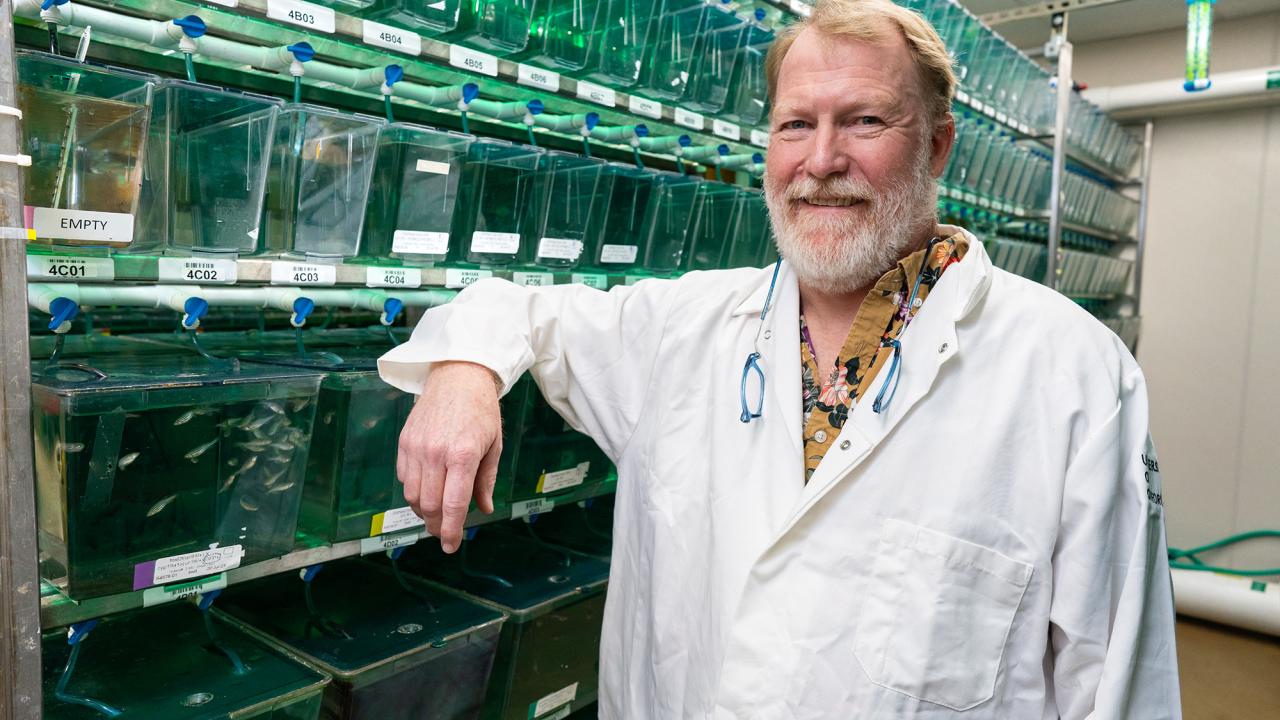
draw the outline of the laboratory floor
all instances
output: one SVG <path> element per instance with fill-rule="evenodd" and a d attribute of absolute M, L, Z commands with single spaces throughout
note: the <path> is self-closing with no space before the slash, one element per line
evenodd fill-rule
<path fill-rule="evenodd" d="M 1246 718 L 1275 719 L 1280 717 L 1280 638 L 1239 630 L 1231 627 L 1179 616 L 1176 632 L 1184 720 L 1238 720 Z"/>

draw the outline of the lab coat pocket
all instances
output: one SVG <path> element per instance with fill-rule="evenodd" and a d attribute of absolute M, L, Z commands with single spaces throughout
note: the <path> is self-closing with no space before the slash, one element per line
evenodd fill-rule
<path fill-rule="evenodd" d="M 1032 566 L 982 546 L 899 520 L 885 519 L 881 527 L 877 555 L 856 626 L 853 654 L 870 680 L 878 686 L 956 710 L 970 709 L 993 697 L 1012 623 L 1032 574 Z"/>

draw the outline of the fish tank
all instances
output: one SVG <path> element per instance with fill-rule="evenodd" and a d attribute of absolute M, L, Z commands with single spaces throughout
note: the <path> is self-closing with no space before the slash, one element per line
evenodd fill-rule
<path fill-rule="evenodd" d="M 606 483 L 616 480 L 616 471 L 605 454 L 591 438 L 570 428 L 559 414 L 547 403 L 529 374 L 521 377 L 501 402 L 504 436 L 504 448 L 499 464 L 499 475 L 495 498 L 501 497 L 510 503 L 537 498 L 553 497 L 586 487 L 603 487 Z"/>
<path fill-rule="evenodd" d="M 654 22 L 656 27 L 643 64 L 641 83 L 647 93 L 664 100 L 679 100 L 684 98 L 695 71 L 701 38 L 706 29 L 707 12 L 719 12 L 702 0 L 661 0 L 661 9 Z"/>
<path fill-rule="evenodd" d="M 539 541 L 521 527 L 508 530 L 485 527 L 477 529 L 472 539 L 463 542 L 459 552 L 448 556 L 434 543 L 420 543 L 403 554 L 405 570 L 463 592 L 510 616 L 503 627 L 483 715 L 484 720 L 523 720 L 576 711 L 596 700 L 599 672 L 599 648 L 609 564 L 606 560 L 573 553 Z M 523 526 L 523 521 L 515 521 L 512 526 Z"/>
<path fill-rule="evenodd" d="M 704 182 L 698 187 L 696 209 L 690 229 L 687 249 L 682 259 L 682 265 L 685 270 L 709 270 L 729 267 L 730 245 L 735 234 L 739 211 L 745 192 L 736 186 L 717 182 Z"/>
<path fill-rule="evenodd" d="M 147 356 L 100 356 L 81 361 L 38 362 L 33 365 L 32 404 L 37 510 L 43 575 L 74 601 L 184 581 L 286 554 L 293 548 L 321 373 L 307 370 L 214 360 L 191 353 Z"/>
<path fill-rule="evenodd" d="M 454 239 L 448 258 L 450 264 L 476 267 L 505 267 L 517 263 L 529 214 L 528 207 L 544 150 L 499 140 L 485 139 L 470 144 L 463 169 L 457 208 L 454 215 L 451 235 Z"/>
<path fill-rule="evenodd" d="M 679 272 L 689 235 L 688 229 L 694 216 L 699 188 L 705 182 L 698 178 L 660 170 L 655 181 L 641 236 L 640 266 L 636 269 L 641 274 L 661 276 L 668 276 Z"/>
<path fill-rule="evenodd" d="M 696 55 L 697 61 L 688 81 L 685 104 L 689 108 L 700 112 L 719 113 L 725 106 L 731 92 L 735 87 L 733 82 L 743 43 L 749 24 L 728 5 L 731 0 L 722 0 L 717 3 L 708 3 Z"/>
<path fill-rule="evenodd" d="M 636 84 L 641 75 L 644 59 L 649 48 L 650 34 L 654 19 L 660 12 L 663 3 L 653 0 L 599 0 L 596 9 L 597 19 L 588 42 L 589 50 L 587 65 L 580 71 L 587 80 L 619 88 L 628 88 Z"/>
<path fill-rule="evenodd" d="M 400 27 L 426 35 L 440 35 L 455 30 L 459 21 L 460 11 L 464 0 L 436 0 L 432 3 L 421 0 L 379 0 L 362 16 L 368 19 Z"/>
<path fill-rule="evenodd" d="M 156 86 L 149 127 L 148 148 L 139 214 L 144 232 L 128 250 L 132 252 L 175 251 L 180 254 L 201 253 L 227 255 L 252 254 L 257 248 L 269 159 L 281 102 L 277 99 L 175 80 L 161 80 Z"/>
<path fill-rule="evenodd" d="M 612 531 L 615 494 L 608 494 L 567 505 L 558 506 L 549 512 L 538 515 L 536 521 L 524 527 L 526 533 L 536 535 L 539 541 L 568 551 L 572 554 L 580 554 L 606 560 L 611 557 L 613 536 Z"/>
<path fill-rule="evenodd" d="M 603 171 L 607 163 L 574 154 L 549 150 L 542 158 L 534 183 L 529 206 L 530 212 L 521 242 L 524 250 L 522 261 L 538 269 L 566 271 L 578 265 L 586 246 L 593 245 L 598 236 L 603 216 L 603 203 L 597 201 Z"/>
<path fill-rule="evenodd" d="M 768 48 L 774 40 L 774 31 L 759 22 L 751 22 L 745 31 L 733 71 L 734 78 L 730 85 L 729 97 L 722 112 L 724 119 L 749 127 L 762 124 L 766 118 L 768 106 L 768 86 L 765 64 Z M 757 9 L 757 20 L 764 15 Z"/>
<path fill-rule="evenodd" d="M 595 26 L 603 5 L 593 0 L 537 0 L 536 7 L 530 27 L 528 46 L 514 58 L 561 72 L 573 72 L 582 70 L 588 62 L 589 44 L 595 30 Z"/>
<path fill-rule="evenodd" d="M 460 179 L 473 137 L 404 123 L 385 126 L 379 138 L 374 173 L 364 225 L 364 246 L 360 255 L 371 261 L 394 259 L 402 263 L 427 265 L 444 261 L 449 256 L 450 230 L 457 204 Z"/>
<path fill-rule="evenodd" d="M 15 54 L 17 69 L 17 104 L 23 114 L 21 152 L 31 157 L 31 164 L 24 172 L 25 227 L 35 232 L 35 243 L 42 245 L 111 248 L 127 248 L 133 243 L 146 155 L 152 92 L 158 77 L 19 49 Z"/>
<path fill-rule="evenodd" d="M 262 253 L 332 262 L 355 256 L 358 252 L 380 132 L 386 123 L 380 119 L 307 104 L 285 104 L 280 108 L 270 160 L 264 215 L 265 235 L 260 246 Z"/>
<path fill-rule="evenodd" d="M 523 51 L 529 43 L 531 24 L 541 2 L 546 0 L 462 0 L 457 26 L 444 37 L 450 41 L 498 55 L 509 55 Z"/>
<path fill-rule="evenodd" d="M 67 629 L 50 629 L 42 635 L 43 717 L 52 720 L 99 720 L 116 712 L 126 720 L 319 720 L 324 689 L 330 679 L 290 656 L 254 639 L 240 629 L 183 601 L 157 607 L 126 612 L 101 619 L 76 645 L 69 645 Z"/>
<path fill-rule="evenodd" d="M 730 243 L 726 266 L 730 268 L 745 267 L 762 267 L 777 260 L 766 203 L 760 191 L 743 190 L 738 207 L 738 217 L 734 227 L 734 234 Z"/>
<path fill-rule="evenodd" d="M 264 642 L 319 669 L 334 678 L 325 691 L 325 717 L 349 720 L 462 720 L 480 718 L 504 619 L 502 612 L 393 569 L 389 560 L 380 554 L 365 560 L 355 558 L 326 564 L 307 586 L 295 573 L 281 574 L 229 588 L 219 600 L 218 609 Z"/>
<path fill-rule="evenodd" d="M 622 272 L 632 268 L 641 257 L 642 233 L 647 219 L 657 177 L 654 172 L 623 163 L 610 163 L 605 166 L 599 184 L 598 194 L 601 199 L 599 240 L 587 247 L 583 265 L 609 272 Z"/>

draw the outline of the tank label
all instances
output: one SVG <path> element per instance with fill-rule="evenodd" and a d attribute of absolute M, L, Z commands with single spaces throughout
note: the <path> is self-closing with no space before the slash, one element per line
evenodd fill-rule
<path fill-rule="evenodd" d="M 81 280 L 111 281 L 115 279 L 114 262 L 111 258 L 61 256 L 27 255 L 27 269 L 28 277 L 31 282 L 73 282 Z"/>
<path fill-rule="evenodd" d="M 392 249 L 393 253 L 435 255 L 447 255 L 449 240 L 449 234 L 445 232 L 414 231 L 408 230 L 396 230 L 393 234 Z"/>
<path fill-rule="evenodd" d="M 413 528 L 420 528 L 424 526 L 424 521 L 409 507 L 402 507 L 373 515 L 370 534 L 371 537 Z"/>
<path fill-rule="evenodd" d="M 384 48 L 414 56 L 421 55 L 421 39 L 417 34 L 403 29 L 365 20 L 363 24 L 363 43 L 373 46 Z"/>
<path fill-rule="evenodd" d="M 127 213 L 95 212 L 39 207 L 33 207 L 31 227 L 39 239 L 56 239 L 92 243 L 128 244 L 133 241 L 134 215 Z"/>
<path fill-rule="evenodd" d="M 596 289 L 608 291 L 609 285 L 608 276 L 604 274 L 584 273 L 573 273 L 571 276 L 571 283 L 583 284 Z"/>
<path fill-rule="evenodd" d="M 545 715 L 551 712 L 571 703 L 576 699 L 578 684 L 576 682 L 558 691 L 552 693 L 531 704 L 529 711 L 528 718 L 533 719 L 540 719 Z"/>
<path fill-rule="evenodd" d="M 396 534 L 391 534 L 361 539 L 361 556 L 390 550 L 399 547 L 412 545 L 429 534 L 424 531 L 412 531 Z"/>
<path fill-rule="evenodd" d="M 156 585 L 167 584 L 218 573 L 238 567 L 243 559 L 244 553 L 242 544 L 222 547 L 212 547 L 208 549 L 146 562 L 135 565 L 133 588 L 137 590 Z"/>
<path fill-rule="evenodd" d="M 580 80 L 577 83 L 577 97 L 594 103 L 608 107 L 616 107 L 616 92 L 611 88 Z"/>
<path fill-rule="evenodd" d="M 741 130 L 739 125 L 718 119 L 713 119 L 712 126 L 712 132 L 716 135 L 730 140 L 737 141 L 741 139 Z"/>
<path fill-rule="evenodd" d="M 685 109 L 680 107 L 676 107 L 674 117 L 675 123 L 679 125 L 700 131 L 704 130 L 705 121 L 704 117 L 700 114 Z"/>
<path fill-rule="evenodd" d="M 569 260 L 577 260 L 583 248 L 583 243 L 579 240 L 556 238 L 549 238 L 545 237 L 540 239 L 537 252 L 538 258 L 549 258 Z"/>
<path fill-rule="evenodd" d="M 227 577 L 224 572 L 210 577 L 190 581 L 148 588 L 143 591 L 143 607 L 149 607 L 225 588 L 227 584 Z"/>
<path fill-rule="evenodd" d="M 519 233 L 505 233 L 497 232 L 477 231 L 473 233 L 470 252 L 480 254 L 499 254 L 514 255 L 519 251 L 520 237 Z"/>
<path fill-rule="evenodd" d="M 479 270 L 448 268 L 445 272 L 445 287 L 452 289 L 464 288 L 469 286 L 482 279 L 494 277 L 492 271 L 486 270 Z"/>
<path fill-rule="evenodd" d="M 158 277 L 161 282 L 220 284 L 235 284 L 237 280 L 237 264 L 235 260 L 227 259 L 181 258 L 163 257 L 158 259 Z"/>
<path fill-rule="evenodd" d="M 458 45 L 450 45 L 449 60 L 451 66 L 489 76 L 496 77 L 498 73 L 498 57 Z"/>
<path fill-rule="evenodd" d="M 560 77 L 558 73 L 541 68 L 523 64 L 518 64 L 518 84 L 547 90 L 558 93 L 560 85 Z"/>
<path fill-rule="evenodd" d="M 336 282 L 336 267 L 332 265 L 326 265 L 279 261 L 271 263 L 271 285 L 292 285 L 333 286 Z"/>
<path fill-rule="evenodd" d="M 637 257 L 638 246 L 630 245 L 618 245 L 604 244 L 601 249 L 600 261 L 603 263 L 620 263 L 631 264 L 635 262 Z"/>
<path fill-rule="evenodd" d="M 660 103 L 633 95 L 629 97 L 629 108 L 632 113 L 653 119 L 662 120 L 663 107 Z"/>
<path fill-rule="evenodd" d="M 448 175 L 450 171 L 450 164 L 446 162 L 433 161 L 421 158 L 416 161 L 415 168 L 417 172 L 422 172 L 435 174 Z"/>
<path fill-rule="evenodd" d="M 579 464 L 575 467 L 570 469 L 544 473 L 539 479 L 536 490 L 540 493 L 549 493 L 577 486 L 583 484 L 589 471 L 590 462 L 586 461 Z"/>
<path fill-rule="evenodd" d="M 555 501 L 550 499 L 532 499 L 534 500 L 521 501 L 513 503 L 511 507 L 511 519 L 520 519 L 529 516 L 548 512 L 555 507 Z"/>
<path fill-rule="evenodd" d="M 750 134 L 750 140 L 752 144 L 760 147 L 767 148 L 769 141 L 769 133 L 765 131 L 753 129 Z"/>
<path fill-rule="evenodd" d="M 366 286 L 372 288 L 417 288 L 421 286 L 421 270 L 414 268 L 401 268 L 369 267 L 366 272 Z"/>
<path fill-rule="evenodd" d="M 267 18 L 272 19 L 325 33 L 334 33 L 336 28 L 336 15 L 334 10 L 298 0 L 267 0 Z"/>
<path fill-rule="evenodd" d="M 554 284 L 554 276 L 552 273 L 538 272 L 514 272 L 512 280 L 515 284 L 528 287 L 536 287 L 549 286 Z"/>

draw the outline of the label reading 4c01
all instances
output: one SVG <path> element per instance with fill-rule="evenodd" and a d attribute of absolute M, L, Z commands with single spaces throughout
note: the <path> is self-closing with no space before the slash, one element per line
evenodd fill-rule
<path fill-rule="evenodd" d="M 237 280 L 237 263 L 230 259 L 178 258 L 160 258 L 158 262 L 158 277 L 161 282 L 218 284 L 234 284 Z"/>
<path fill-rule="evenodd" d="M 113 260 L 109 258 L 89 257 L 29 255 L 27 259 L 27 271 L 29 280 L 33 282 L 55 282 L 62 281 L 71 282 L 83 280 L 112 281 L 115 276 Z"/>
<path fill-rule="evenodd" d="M 330 286 L 334 285 L 336 281 L 336 270 L 335 266 L 304 263 L 280 262 L 273 262 L 271 273 L 271 285 L 297 285 Z"/>
<path fill-rule="evenodd" d="M 267 17 L 276 20 L 292 24 L 325 33 L 335 33 L 336 18 L 334 10 L 298 0 L 267 0 Z"/>

